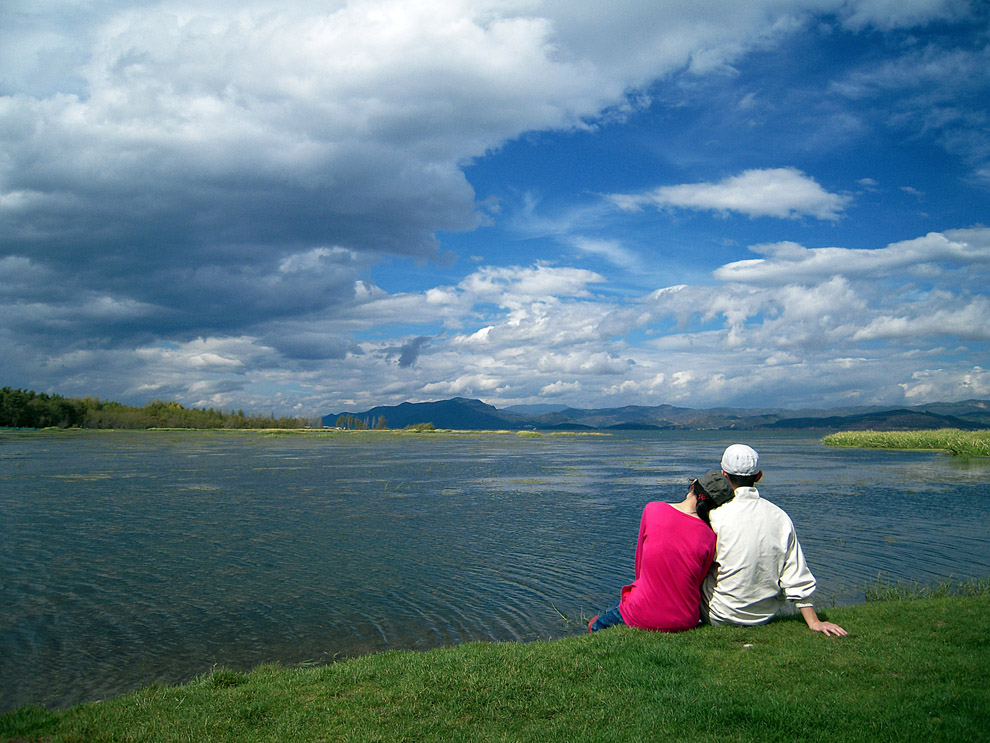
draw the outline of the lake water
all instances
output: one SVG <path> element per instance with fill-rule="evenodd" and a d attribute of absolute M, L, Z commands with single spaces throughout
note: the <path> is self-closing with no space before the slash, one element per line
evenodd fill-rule
<path fill-rule="evenodd" d="M 523 438 L 512 434 L 318 437 L 166 432 L 1 432 L 0 437 L 0 713 L 26 703 L 56 707 L 112 696 L 151 683 L 180 684 L 217 666 L 246 670 L 264 662 L 315 663 L 391 648 L 424 649 L 468 641 L 548 639 L 584 632 L 586 619 L 617 598 L 619 587 L 631 580 L 640 513 L 647 500 L 680 501 L 690 479 L 716 466 L 723 447 L 739 439 L 758 448 L 765 473 L 760 492 L 790 513 L 819 586 L 819 606 L 861 602 L 861 587 L 878 577 L 925 581 L 990 575 L 990 462 L 960 462 L 936 453 L 825 449 L 814 434 L 641 433 Z"/>

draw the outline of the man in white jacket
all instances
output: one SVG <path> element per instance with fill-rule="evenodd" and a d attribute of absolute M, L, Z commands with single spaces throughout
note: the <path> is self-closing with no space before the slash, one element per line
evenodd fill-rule
<path fill-rule="evenodd" d="M 792 522 L 783 510 L 761 497 L 755 486 L 762 476 L 757 452 L 748 445 L 735 444 L 726 448 L 721 461 L 722 472 L 734 490 L 733 499 L 710 512 L 711 525 L 717 536 L 715 561 L 703 588 L 702 616 L 712 624 L 756 625 L 768 622 L 787 601 L 793 602 L 810 628 L 826 635 L 847 635 L 846 630 L 836 624 L 820 620 L 811 601 L 817 582 L 808 568 Z"/>

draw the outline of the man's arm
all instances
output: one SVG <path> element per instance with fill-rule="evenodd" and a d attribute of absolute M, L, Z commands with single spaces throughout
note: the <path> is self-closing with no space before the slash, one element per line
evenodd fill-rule
<path fill-rule="evenodd" d="M 820 620 L 813 606 L 806 606 L 799 608 L 802 616 L 811 630 L 821 632 L 826 635 L 843 636 L 849 634 L 846 630 L 839 626 L 833 623 Z"/>

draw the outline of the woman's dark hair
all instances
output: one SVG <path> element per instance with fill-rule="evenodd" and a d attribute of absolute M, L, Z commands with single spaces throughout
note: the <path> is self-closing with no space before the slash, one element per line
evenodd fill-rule
<path fill-rule="evenodd" d="M 714 502 L 711 498 L 699 496 L 696 509 L 699 517 L 707 524 L 711 526 L 709 513 L 713 510 L 719 507 L 720 504 Z"/>

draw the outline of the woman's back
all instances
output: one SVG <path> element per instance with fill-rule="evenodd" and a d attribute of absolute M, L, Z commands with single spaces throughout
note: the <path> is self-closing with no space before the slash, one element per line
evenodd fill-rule
<path fill-rule="evenodd" d="M 698 625 L 701 586 L 714 557 L 716 540 L 715 533 L 697 516 L 686 513 L 667 503 L 651 502 L 644 507 L 635 559 L 635 581 L 622 589 L 619 609 L 626 624 L 646 629 L 672 632 L 690 629 Z"/>

